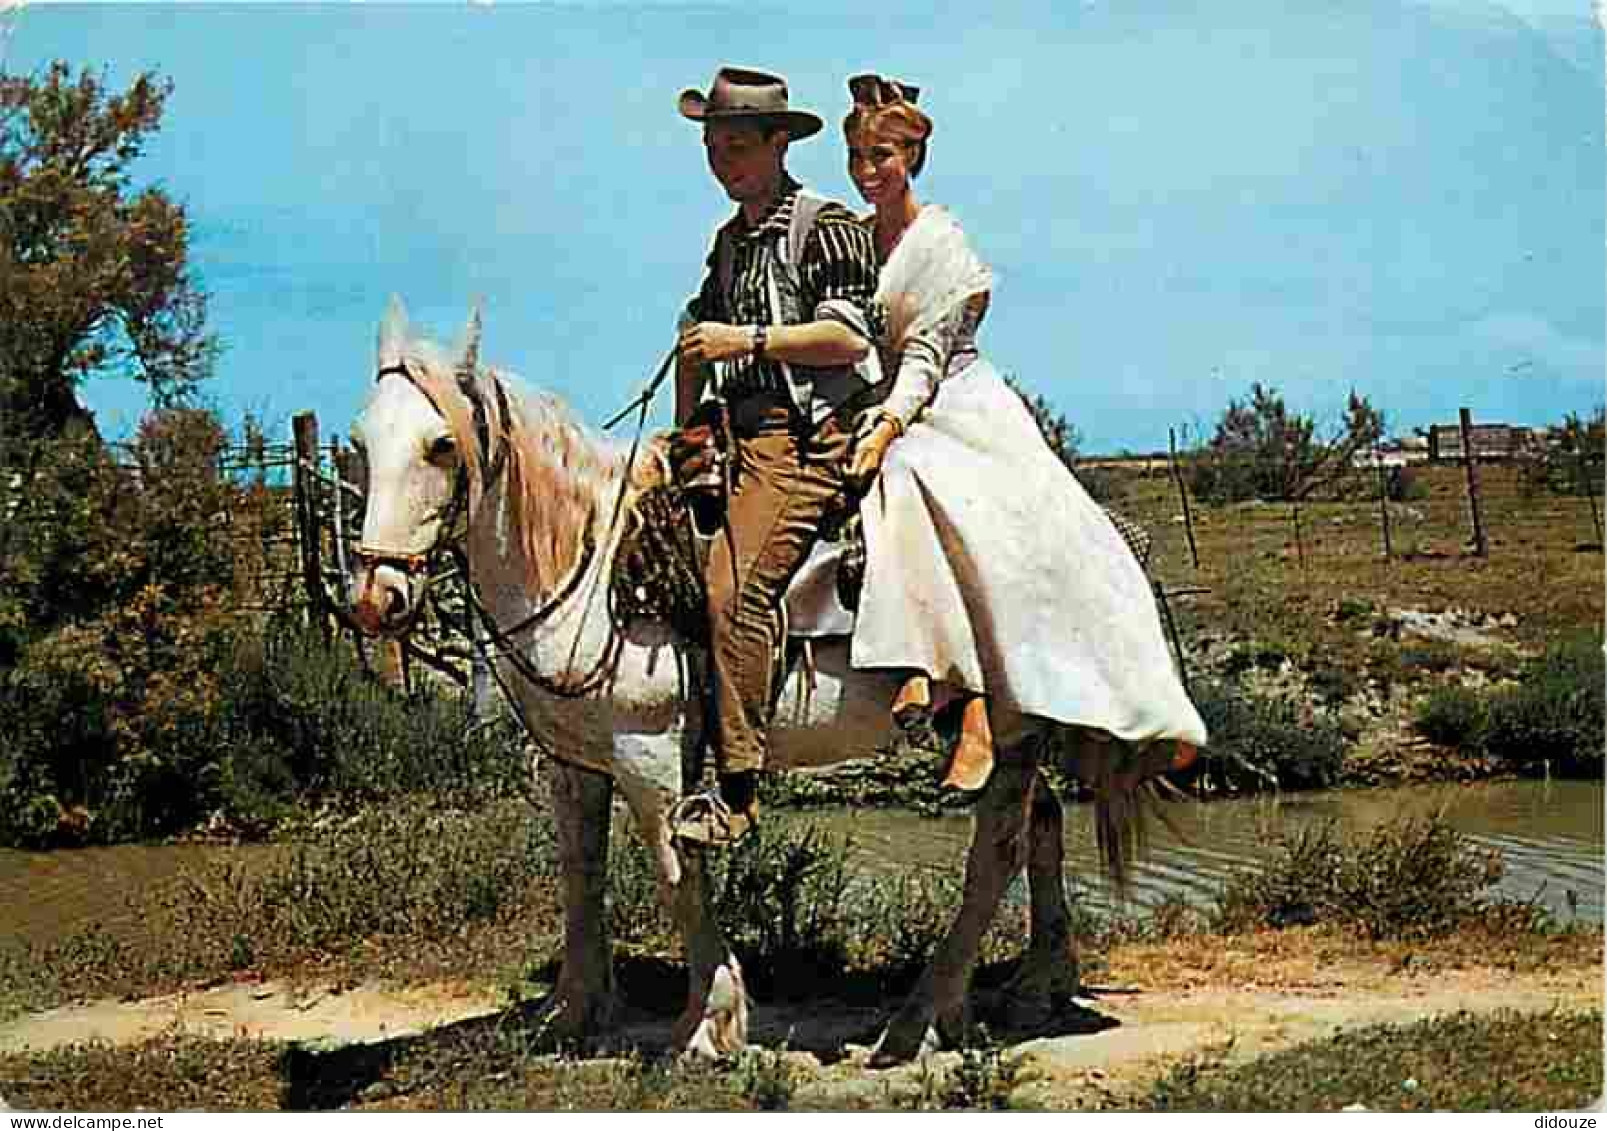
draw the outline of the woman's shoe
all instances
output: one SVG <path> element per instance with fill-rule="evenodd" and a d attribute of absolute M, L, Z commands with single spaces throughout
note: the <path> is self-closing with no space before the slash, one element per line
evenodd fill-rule
<path fill-rule="evenodd" d="M 983 696 L 974 696 L 964 704 L 960 733 L 956 742 L 947 773 L 941 783 L 944 788 L 968 792 L 981 789 L 991 775 L 994 765 L 994 745 L 987 713 L 987 702 Z"/>
<path fill-rule="evenodd" d="M 922 729 L 930 724 L 932 713 L 932 700 L 930 680 L 925 674 L 917 673 L 906 680 L 895 697 L 891 709 L 892 717 L 901 730 L 908 732 Z"/>

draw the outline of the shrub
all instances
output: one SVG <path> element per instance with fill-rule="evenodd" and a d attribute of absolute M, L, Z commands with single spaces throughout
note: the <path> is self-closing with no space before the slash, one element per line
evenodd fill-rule
<path fill-rule="evenodd" d="M 716 901 L 723 930 L 757 980 L 765 983 L 784 970 L 787 979 L 775 983 L 775 991 L 808 993 L 819 988 L 811 983 L 840 974 L 847 964 L 845 933 L 851 902 L 844 898 L 849 884 L 847 862 L 848 844 L 806 824 L 800 830 L 779 829 L 779 835 L 754 835 L 728 857 Z"/>
<path fill-rule="evenodd" d="M 1489 720 L 1485 743 L 1489 752 L 1525 767 L 1548 763 L 1555 772 L 1567 775 L 1601 776 L 1603 768 L 1604 742 L 1604 687 L 1607 677 L 1600 640 L 1588 632 L 1552 645 L 1541 657 L 1527 664 L 1516 686 L 1495 691 L 1488 701 Z"/>
<path fill-rule="evenodd" d="M 1193 687 L 1193 698 L 1210 735 L 1210 744 L 1203 752 L 1200 772 L 1206 779 L 1232 792 L 1253 791 L 1273 785 L 1285 788 L 1318 788 L 1338 781 L 1344 757 L 1345 739 L 1337 721 L 1327 716 L 1317 716 L 1289 699 L 1253 694 L 1219 681 L 1203 681 Z"/>
<path fill-rule="evenodd" d="M 1334 616 L 1338 623 L 1345 624 L 1369 618 L 1374 614 L 1374 607 L 1371 602 L 1361 599 L 1347 597 L 1340 600 L 1336 608 Z"/>
<path fill-rule="evenodd" d="M 1414 726 L 1423 736 L 1437 743 L 1473 753 L 1483 751 L 1489 725 L 1489 713 L 1484 694 L 1458 684 L 1437 687 L 1419 707 Z"/>
<path fill-rule="evenodd" d="M 735 1075 L 736 1090 L 759 1111 L 783 1111 L 789 1108 L 798 1086 L 798 1074 L 788 1060 L 784 1050 L 770 1050 L 754 1047 L 744 1051 L 737 1060 Z"/>
<path fill-rule="evenodd" d="M 1241 870 L 1229 879 L 1217 899 L 1217 924 L 1227 930 L 1327 921 L 1352 925 L 1374 939 L 1441 936 L 1491 908 L 1483 893 L 1500 879 L 1503 871 L 1499 852 L 1480 849 L 1437 817 L 1399 821 L 1377 827 L 1352 840 L 1342 840 L 1333 821 L 1280 836 L 1271 857 L 1257 868 Z"/>
<path fill-rule="evenodd" d="M 1484 692 L 1451 685 L 1434 690 L 1419 709 L 1415 725 L 1426 738 L 1472 753 L 1493 755 L 1528 770 L 1543 765 L 1564 776 L 1600 776 L 1604 766 L 1604 686 L 1607 680 L 1600 643 L 1587 633 L 1553 644 L 1542 656 L 1526 663 L 1514 685 Z"/>
<path fill-rule="evenodd" d="M 1350 392 L 1344 424 L 1332 439 L 1319 438 L 1314 419 L 1289 410 L 1276 390 L 1254 383 L 1246 402 L 1230 400 L 1208 445 L 1190 455 L 1186 463 L 1189 489 L 1200 499 L 1211 502 L 1236 502 L 1256 498 L 1267 500 L 1296 500 L 1310 496 L 1317 488 L 1345 480 L 1353 453 L 1373 443 L 1383 432 L 1383 418 L 1365 398 Z"/>
<path fill-rule="evenodd" d="M 530 765 L 521 732 L 510 717 L 476 720 L 467 697 L 425 687 L 409 696 L 373 679 L 344 640 L 329 644 L 317 633 L 289 620 L 273 624 L 261 637 L 243 641 L 233 654 L 217 725 L 225 741 L 242 749 L 244 757 L 229 759 L 224 769 L 235 801 L 261 792 L 281 796 L 286 787 L 295 795 L 334 800 L 346 805 L 420 791 L 475 802 L 523 794 L 529 781 Z"/>
<path fill-rule="evenodd" d="M 31 646 L 0 692 L 10 709 L 0 730 L 10 740 L 0 762 L 0 840 L 33 845 L 71 837 L 102 842 L 165 835 L 216 817 L 240 833 L 260 833 L 299 811 L 320 804 L 347 807 L 419 791 L 466 803 L 523 794 L 529 779 L 529 761 L 512 720 L 475 720 L 466 699 L 426 690 L 407 697 L 371 678 L 345 642 L 326 643 L 315 633 L 286 620 L 258 631 L 214 607 L 183 615 L 160 587 L 151 587 L 127 608 L 114 610 L 86 625 L 64 627 Z"/>
<path fill-rule="evenodd" d="M 1 571 L 9 578 L 0 605 L 0 713 L 14 747 L 0 799 L 0 840 L 32 844 L 60 837 L 117 839 L 165 831 L 194 816 L 206 766 L 218 758 L 209 725 L 220 691 L 218 674 L 235 624 L 225 602 L 233 582 L 233 556 L 226 525 L 218 521 L 237 493 L 217 471 L 224 433 L 213 416 L 196 410 L 170 410 L 145 417 L 130 451 L 131 465 L 119 467 L 92 435 L 41 443 L 32 452 L 8 506 Z"/>

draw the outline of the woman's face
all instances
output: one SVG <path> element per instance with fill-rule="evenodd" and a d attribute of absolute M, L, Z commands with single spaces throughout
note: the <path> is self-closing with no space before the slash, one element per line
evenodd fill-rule
<path fill-rule="evenodd" d="M 907 191 L 910 177 L 909 165 L 912 155 L 912 146 L 873 129 L 855 133 L 848 138 L 848 174 L 867 203 L 877 207 L 900 200 Z"/>

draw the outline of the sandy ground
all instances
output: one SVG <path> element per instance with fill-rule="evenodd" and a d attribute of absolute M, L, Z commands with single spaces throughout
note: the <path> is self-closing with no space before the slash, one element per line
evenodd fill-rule
<path fill-rule="evenodd" d="M 1487 1012 L 1508 1008 L 1526 1012 L 1601 1008 L 1604 995 L 1601 964 L 1565 963 L 1522 971 L 1484 966 L 1458 968 L 1351 960 L 1313 962 L 1309 953 L 1286 956 L 1246 953 L 1242 962 L 1219 955 L 1195 978 L 1172 964 L 1166 985 L 1147 984 L 1135 973 L 1147 965 L 1142 949 L 1115 964 L 1043 1033 L 1011 1041 L 1007 1054 L 1018 1059 L 1019 1099 L 1052 1108 L 1096 1106 L 1104 1096 L 1144 1086 L 1167 1065 L 1194 1054 L 1235 1061 L 1327 1036 L 1345 1028 L 1381 1022 L 1403 1023 L 1460 1010 Z M 133 1043 L 172 1028 L 216 1038 L 246 1037 L 303 1042 L 315 1049 L 399 1039 L 442 1025 L 494 1015 L 501 1002 L 482 989 L 450 984 L 405 988 L 365 985 L 342 989 L 293 989 L 271 983 L 229 985 L 138 1001 L 99 1001 L 55 1009 L 0 1025 L 0 1051 L 40 1050 L 78 1042 Z M 758 1045 L 787 1049 L 801 1071 L 801 1091 L 819 1101 L 878 1099 L 911 1088 L 958 1062 L 958 1053 L 940 1053 L 915 1064 L 880 1073 L 863 1070 L 864 1049 L 885 1017 L 881 1011 L 816 1003 L 798 1007 L 755 1006 L 751 1036 Z M 640 1017 L 619 1034 L 622 1043 L 652 1047 L 668 1040 L 667 1019 Z"/>

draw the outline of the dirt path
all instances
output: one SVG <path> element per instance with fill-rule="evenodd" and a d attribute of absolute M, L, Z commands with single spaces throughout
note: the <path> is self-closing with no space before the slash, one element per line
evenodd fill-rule
<path fill-rule="evenodd" d="M 1114 966 L 1053 1032 L 1014 1043 L 1009 1052 L 1020 1059 L 1020 1099 L 1051 1107 L 1088 1107 L 1106 1095 L 1144 1086 L 1165 1066 L 1189 1055 L 1208 1054 L 1234 1062 L 1329 1035 L 1341 1029 L 1381 1022 L 1403 1023 L 1460 1010 L 1487 1012 L 1508 1008 L 1528 1012 L 1601 1008 L 1603 997 L 1602 967 L 1574 962 L 1522 971 L 1486 966 L 1446 969 L 1387 965 L 1374 961 L 1262 962 L 1250 981 L 1245 964 L 1231 962 L 1195 980 L 1169 971 L 1170 986 L 1147 985 L 1133 977 L 1133 960 Z M 225 986 L 133 1002 L 95 1002 L 56 1009 L 0 1025 L 0 1052 L 38 1051 L 76 1042 L 134 1043 L 173 1028 L 216 1038 L 246 1037 L 314 1043 L 314 1047 L 391 1040 L 498 1011 L 499 1001 L 486 991 L 456 984 L 400 989 L 369 985 L 342 990 L 299 990 L 263 983 Z M 803 1090 L 819 1101 L 877 1098 L 921 1086 L 932 1074 L 957 1064 L 959 1054 L 947 1053 L 889 1072 L 865 1072 L 859 1042 L 868 1041 L 884 1015 L 878 1010 L 811 1005 L 803 1007 L 758 1006 L 753 1015 L 753 1040 L 767 1047 L 821 1052 L 794 1051 Z M 668 1021 L 643 1018 L 620 1036 L 648 1048 L 668 1038 Z M 848 1047 L 845 1059 L 825 1051 Z"/>

